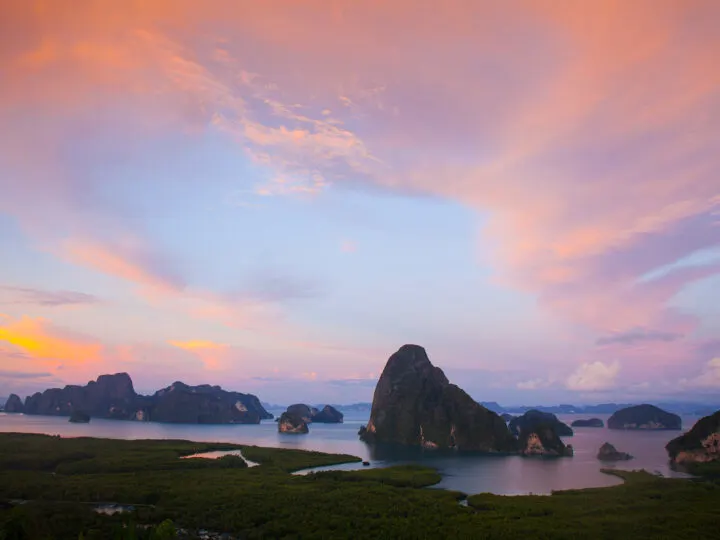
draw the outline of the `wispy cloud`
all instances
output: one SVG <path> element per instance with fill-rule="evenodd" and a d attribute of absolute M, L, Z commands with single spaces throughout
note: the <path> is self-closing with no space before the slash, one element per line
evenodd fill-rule
<path fill-rule="evenodd" d="M 632 345 L 640 343 L 653 342 L 671 342 L 682 338 L 684 336 L 679 333 L 663 331 L 657 331 L 639 328 L 623 332 L 619 332 L 600 338 L 596 341 L 596 345 L 606 345 L 619 344 Z"/>
<path fill-rule="evenodd" d="M 30 372 L 14 371 L 0 370 L 0 378 L 11 379 L 33 379 L 53 377 L 53 374 L 48 372 Z"/>
<path fill-rule="evenodd" d="M 170 263 L 160 257 L 158 253 L 151 251 L 144 242 L 129 238 L 125 240 L 116 241 L 114 246 L 100 245 L 97 241 L 67 240 L 62 245 L 61 254 L 72 262 L 93 268 L 101 272 L 139 285 L 144 293 L 152 295 L 172 294 L 181 291 L 185 286 L 181 278 L 173 271 Z"/>
<path fill-rule="evenodd" d="M 359 387 L 374 388 L 377 384 L 378 381 L 377 378 L 370 378 L 366 379 L 356 378 L 351 378 L 347 379 L 333 379 L 326 381 L 326 383 L 333 386 L 346 387 Z"/>
<path fill-rule="evenodd" d="M 0 304 L 28 304 L 46 307 L 88 305 L 97 304 L 100 300 L 95 296 L 90 294 L 74 291 L 50 291 L 38 289 L 22 287 L 0 286 L 0 294 L 5 293 L 9 299 L 6 300 L 0 299 Z"/>

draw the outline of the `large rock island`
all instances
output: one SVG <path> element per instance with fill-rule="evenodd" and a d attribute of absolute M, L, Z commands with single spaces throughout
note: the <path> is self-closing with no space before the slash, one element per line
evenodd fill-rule
<path fill-rule="evenodd" d="M 261 419 L 272 418 L 255 395 L 226 391 L 218 386 L 203 385 L 190 386 L 178 381 L 150 396 L 139 395 L 135 392 L 131 378 L 126 372 L 112 375 L 102 375 L 84 386 L 72 385 L 47 390 L 26 398 L 23 408 L 25 414 L 68 416 L 79 409 L 92 417 L 128 420 L 176 423 L 206 424 L 259 423 Z"/>
<path fill-rule="evenodd" d="M 676 464 L 705 463 L 715 461 L 720 461 L 720 410 L 711 415 L 704 417 L 697 422 L 690 431 L 670 441 L 666 446 L 671 462 Z"/>
<path fill-rule="evenodd" d="M 677 415 L 663 410 L 655 406 L 647 404 L 643 404 L 622 409 L 614 413 L 608 420 L 607 425 L 609 429 L 624 430 L 681 430 L 681 418 Z"/>
<path fill-rule="evenodd" d="M 502 418 L 479 404 L 460 388 L 449 382 L 441 369 L 432 365 L 424 348 L 416 345 L 405 345 L 390 357 L 376 386 L 369 424 L 360 430 L 360 438 L 369 443 L 393 443 L 431 448 L 451 448 L 459 450 L 491 452 L 517 452 L 517 441 L 511 434 Z"/>

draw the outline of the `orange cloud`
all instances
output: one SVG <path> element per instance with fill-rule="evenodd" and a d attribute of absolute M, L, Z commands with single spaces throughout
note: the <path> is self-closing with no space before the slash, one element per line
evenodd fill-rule
<path fill-rule="evenodd" d="M 57 367 L 58 362 L 70 366 L 80 366 L 99 361 L 102 348 L 100 344 L 71 336 L 56 329 L 45 319 L 23 316 L 18 319 L 13 319 L 0 325 L 0 340 L 9 343 L 33 359 L 44 361 L 53 361 L 46 364 Z"/>

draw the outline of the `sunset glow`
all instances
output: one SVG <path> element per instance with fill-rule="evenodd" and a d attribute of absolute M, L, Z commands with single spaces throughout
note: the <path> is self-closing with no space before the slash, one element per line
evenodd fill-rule
<path fill-rule="evenodd" d="M 405 342 L 424 345 L 433 361 L 477 399 L 507 404 L 693 397 L 720 393 L 720 3 L 711 0 L 451 2 L 367 2 L 191 0 L 75 0 L 73 7 L 51 0 L 0 0 L 0 313 L 0 396 L 29 393 L 52 385 L 83 383 L 101 373 L 128 371 L 139 389 L 156 390 L 178 379 L 255 393 L 268 402 L 367 402 L 387 357 Z"/>

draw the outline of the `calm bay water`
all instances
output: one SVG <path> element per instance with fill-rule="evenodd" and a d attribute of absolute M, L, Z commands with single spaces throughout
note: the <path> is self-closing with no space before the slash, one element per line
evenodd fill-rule
<path fill-rule="evenodd" d="M 461 455 L 433 451 L 401 450 L 394 448 L 371 447 L 358 440 L 357 433 L 359 427 L 367 422 L 367 417 L 346 415 L 344 424 L 312 424 L 308 435 L 278 434 L 275 421 L 264 421 L 258 425 L 189 425 L 131 422 L 95 419 L 88 424 L 71 424 L 65 417 L 33 416 L 0 413 L 0 432 L 42 433 L 72 437 L 84 436 L 127 439 L 182 439 L 209 442 L 227 442 L 262 446 L 290 448 L 356 455 L 371 462 L 373 468 L 402 463 L 419 463 L 437 468 L 444 479 L 435 487 L 458 490 L 470 494 L 484 492 L 503 494 L 549 493 L 558 490 L 608 486 L 620 483 L 620 479 L 600 473 L 602 467 L 614 467 L 627 470 L 642 469 L 668 476 L 682 476 L 669 468 L 664 446 L 671 439 L 679 435 L 679 431 L 632 432 L 616 431 L 603 428 L 575 428 L 575 436 L 565 438 L 565 442 L 573 445 L 576 455 L 571 458 L 548 459 L 513 456 Z M 632 460 L 613 464 L 601 463 L 595 457 L 598 449 L 606 441 L 636 457 Z M 689 430 L 698 417 L 683 417 L 683 429 Z M 559 415 L 560 419 L 568 423 L 585 416 Z M 334 469 L 360 469 L 358 464 L 334 467 Z M 609 415 L 593 415 L 606 421 Z"/>

